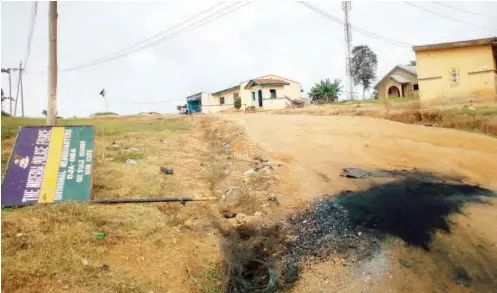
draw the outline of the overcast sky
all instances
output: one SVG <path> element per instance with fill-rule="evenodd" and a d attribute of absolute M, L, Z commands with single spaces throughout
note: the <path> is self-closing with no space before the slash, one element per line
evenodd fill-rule
<path fill-rule="evenodd" d="M 345 78 L 345 56 L 343 27 L 296 2 L 282 1 L 259 1 L 250 3 L 207 24 L 149 48 L 99 65 L 78 70 L 59 73 L 57 101 L 59 116 L 85 116 L 105 110 L 104 100 L 98 95 L 102 87 L 106 90 L 110 110 L 122 114 L 131 114 L 145 111 L 176 112 L 175 108 L 181 101 L 157 104 L 137 104 L 132 102 L 151 102 L 175 100 L 202 91 L 214 92 L 237 84 L 241 81 L 267 74 L 275 74 L 301 82 L 305 95 L 315 82 L 323 78 Z M 59 69 L 74 67 L 113 53 L 163 31 L 218 3 L 217 1 L 197 1 L 139 2 L 59 2 L 58 35 L 58 53 Z M 351 19 L 352 25 L 389 38 L 416 45 L 497 36 L 497 19 L 478 16 L 450 9 L 431 2 L 412 2 L 416 5 L 487 29 L 474 27 L 443 18 L 400 2 L 352 2 Z M 48 2 L 39 2 L 29 62 L 23 77 L 26 115 L 38 117 L 47 104 L 48 23 Z M 32 2 L 1 2 L 1 67 L 16 67 L 26 54 L 28 29 Z M 382 77 L 396 64 L 406 64 L 415 57 L 412 49 L 393 45 L 352 31 L 352 45 L 368 45 L 379 56 L 378 78 Z M 497 15 L 497 2 L 443 2 L 450 6 L 488 15 Z M 343 16 L 340 2 L 308 2 L 342 20 Z M 8 93 L 7 75 L 2 73 L 2 88 Z M 226 2 L 210 12 L 219 11 L 235 2 Z"/>

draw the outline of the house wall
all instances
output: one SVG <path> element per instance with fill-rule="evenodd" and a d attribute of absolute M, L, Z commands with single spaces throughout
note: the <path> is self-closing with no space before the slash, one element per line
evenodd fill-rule
<path fill-rule="evenodd" d="M 480 100 L 497 99 L 496 70 L 496 62 L 492 52 L 492 45 L 481 45 L 479 46 L 445 49 L 420 51 L 416 52 L 416 59 L 421 102 L 431 104 L 453 102 L 466 102 L 469 100 Z M 459 83 L 456 85 L 451 84 L 450 73 L 453 68 L 459 70 Z"/>
<path fill-rule="evenodd" d="M 240 89 L 236 89 L 224 92 L 223 92 L 216 95 L 212 95 L 213 104 L 216 106 L 210 108 L 212 109 L 217 108 L 213 113 L 232 108 L 234 108 L 234 94 L 238 92 L 240 96 Z M 221 96 L 225 98 L 225 103 L 221 106 L 220 101 Z"/>
<path fill-rule="evenodd" d="M 219 105 L 219 100 L 213 97 L 211 93 L 202 93 L 201 99 L 202 105 L 202 113 L 206 113 L 206 114 L 219 112 L 220 108 L 220 107 L 215 105 Z"/>

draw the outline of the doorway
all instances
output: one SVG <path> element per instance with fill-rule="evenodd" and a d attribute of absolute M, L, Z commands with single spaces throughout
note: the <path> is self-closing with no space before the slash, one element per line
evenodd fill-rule
<path fill-rule="evenodd" d="M 258 90 L 258 97 L 259 107 L 263 107 L 263 101 L 262 94 L 262 90 Z"/>
<path fill-rule="evenodd" d="M 400 97 L 400 93 L 399 89 L 395 86 L 391 86 L 388 90 L 388 98 L 391 98 Z"/>

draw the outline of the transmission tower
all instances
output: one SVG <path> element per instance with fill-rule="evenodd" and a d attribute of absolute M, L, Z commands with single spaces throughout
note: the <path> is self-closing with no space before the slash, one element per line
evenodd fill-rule
<path fill-rule="evenodd" d="M 344 19 L 345 23 L 344 24 L 345 40 L 346 62 L 346 72 L 347 80 L 346 80 L 348 92 L 347 93 L 347 99 L 349 100 L 353 99 L 353 84 L 351 70 L 351 53 L 352 43 L 351 45 L 352 39 L 351 26 L 349 20 L 349 12 L 351 9 L 351 1 L 342 1 L 342 8 L 344 12 Z"/>

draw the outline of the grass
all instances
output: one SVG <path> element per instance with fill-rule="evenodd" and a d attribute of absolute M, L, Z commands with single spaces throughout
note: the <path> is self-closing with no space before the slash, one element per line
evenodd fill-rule
<path fill-rule="evenodd" d="M 132 151 L 132 152 L 117 153 L 113 158 L 114 158 L 114 161 L 121 162 L 123 162 L 127 160 L 127 159 L 131 159 L 136 160 L 143 159 L 145 158 L 145 154 L 141 152 Z"/>
<path fill-rule="evenodd" d="M 168 117 L 161 116 L 152 118 L 148 117 L 143 117 L 131 116 L 123 118 L 118 116 L 119 117 L 104 117 L 86 118 L 64 119 L 58 119 L 57 124 L 62 126 L 69 125 L 90 125 L 94 126 L 97 133 L 103 130 L 107 134 L 114 134 L 126 132 L 155 132 L 165 130 L 173 131 L 187 129 L 190 125 L 182 119 L 179 119 L 172 116 Z M 20 126 L 40 126 L 45 125 L 45 119 L 39 118 L 2 117 L 2 140 L 9 138 L 15 137 Z"/>
<path fill-rule="evenodd" d="M 191 281 L 193 283 L 196 285 L 201 293 L 223 293 L 222 283 L 222 279 L 221 274 L 219 270 L 214 268 L 205 268 L 200 271 L 192 276 Z"/>
<path fill-rule="evenodd" d="M 143 293 L 150 292 L 223 292 L 220 271 L 219 237 L 211 225 L 213 220 L 217 221 L 219 202 L 194 202 L 184 206 L 178 203 L 110 205 L 74 204 L 39 205 L 23 208 L 2 210 L 2 287 L 5 292 L 21 293 L 50 292 L 65 292 L 70 293 L 93 292 Z M 220 120 L 206 117 L 122 116 L 59 120 L 61 125 L 81 124 L 98 126 L 95 139 L 92 198 L 199 197 L 220 197 L 224 189 L 246 184 L 240 174 L 249 168 L 249 163 L 230 155 L 224 148 L 225 143 L 231 143 L 231 150 L 246 151 L 243 132 Z M 18 127 L 24 125 L 44 125 L 44 119 L 14 118 L 2 118 L 2 161 L 7 159 Z M 254 199 L 255 193 L 251 193 L 242 204 L 253 213 L 259 209 L 252 205 L 259 202 Z M 166 175 L 160 172 L 161 165 L 175 170 L 173 175 Z M 122 162 L 126 158 L 140 159 L 136 165 L 127 165 Z M 103 156 L 104 140 L 100 128 L 105 128 L 107 145 L 104 160 Z M 105 232 L 105 239 L 95 237 L 92 232 Z M 132 152 L 119 153 L 120 148 L 137 148 Z M 104 264 L 111 266 L 109 271 L 101 269 Z M 115 142 L 119 147 L 113 147 L 110 142 Z"/>
<path fill-rule="evenodd" d="M 446 110 L 447 113 L 458 115 L 462 115 L 479 116 L 477 115 L 486 116 L 490 116 L 497 115 L 497 106 L 485 107 L 476 108 L 472 110 L 468 108 L 462 108 L 456 109 Z"/>

